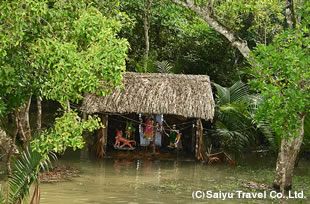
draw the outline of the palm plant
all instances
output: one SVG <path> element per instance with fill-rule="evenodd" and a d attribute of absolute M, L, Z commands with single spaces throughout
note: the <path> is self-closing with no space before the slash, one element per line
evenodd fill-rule
<path fill-rule="evenodd" d="M 254 118 L 257 108 L 261 102 L 262 99 L 257 95 L 250 95 L 248 89 L 246 85 L 240 81 L 238 81 L 230 87 L 223 87 L 217 84 L 215 86 L 217 91 L 216 110 L 216 117 L 215 130 L 214 132 L 220 142 L 221 147 L 224 151 L 235 152 L 235 153 L 240 152 L 245 148 L 252 144 L 254 144 L 259 134 L 263 134 L 272 135 L 272 132 L 268 126 L 267 122 L 256 123 Z"/>
<path fill-rule="evenodd" d="M 168 61 L 158 61 L 155 63 L 157 71 L 160 73 L 170 73 L 172 68 L 173 68 Z"/>
<path fill-rule="evenodd" d="M 35 184 L 35 188 L 31 202 L 32 203 L 38 203 L 39 197 L 39 185 L 40 181 L 39 176 L 39 172 L 42 170 L 47 170 L 51 163 L 49 157 L 44 157 L 39 153 L 37 151 L 33 151 L 30 145 L 23 150 L 20 150 L 20 154 L 18 158 L 14 158 L 12 163 L 13 169 L 13 173 L 9 181 L 9 187 L 10 191 L 9 196 L 9 202 L 13 204 L 17 203 L 21 203 L 29 194 L 29 189 L 32 184 Z M 51 155 L 56 158 L 54 154 Z"/>
<path fill-rule="evenodd" d="M 147 59 L 143 59 L 139 61 L 137 61 L 133 59 L 130 60 L 130 63 L 134 65 L 134 69 L 132 69 L 136 72 L 143 73 L 153 73 L 157 72 L 157 70 L 155 66 L 154 67 L 156 60 L 156 56 L 150 55 Z"/>
<path fill-rule="evenodd" d="M 0 204 L 4 204 L 5 202 L 4 196 L 3 193 L 1 183 L 0 186 Z"/>
<path fill-rule="evenodd" d="M 141 62 L 137 62 L 133 60 L 131 60 L 131 63 L 135 65 L 135 70 L 136 72 L 145 73 L 171 73 L 172 71 L 173 66 L 167 61 L 166 60 L 162 61 L 156 61 L 154 58 L 150 57 L 149 57 L 146 62 L 147 66 L 145 68 Z"/>

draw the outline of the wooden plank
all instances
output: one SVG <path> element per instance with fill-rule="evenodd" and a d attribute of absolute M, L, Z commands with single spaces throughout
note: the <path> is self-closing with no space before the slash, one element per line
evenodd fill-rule
<path fill-rule="evenodd" d="M 106 154 L 107 142 L 108 128 L 108 115 L 104 115 L 104 119 L 103 123 L 104 127 L 103 129 L 104 143 L 104 151 Z"/>
<path fill-rule="evenodd" d="M 195 135 L 196 137 L 195 132 L 195 123 L 193 120 L 192 127 L 192 139 L 191 148 L 191 152 L 194 152 L 195 150 Z"/>
<path fill-rule="evenodd" d="M 199 140 L 199 120 L 197 120 L 196 123 L 196 137 L 195 152 L 195 158 L 199 159 L 198 158 L 198 154 Z"/>

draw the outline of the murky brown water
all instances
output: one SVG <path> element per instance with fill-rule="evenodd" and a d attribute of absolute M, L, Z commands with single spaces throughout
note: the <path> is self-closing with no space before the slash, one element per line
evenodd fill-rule
<path fill-rule="evenodd" d="M 238 199 L 236 191 L 240 190 L 244 192 L 255 192 L 241 186 L 243 181 L 253 181 L 271 184 L 274 176 L 274 169 L 275 159 L 268 156 L 253 156 L 245 158 L 241 165 L 236 167 L 230 167 L 226 165 L 205 165 L 192 161 L 145 161 L 139 160 L 135 161 L 107 159 L 103 160 L 91 159 L 86 155 L 78 152 L 70 153 L 59 159 L 56 163 L 65 164 L 79 170 L 80 174 L 71 181 L 49 184 L 51 183 L 41 183 L 41 204 L 65 204 L 84 203 L 88 204 L 115 203 L 137 203 L 141 204 L 150 203 L 192 203 L 226 203 L 230 204 L 245 203 L 280 203 L 280 199 L 271 199 L 267 190 L 267 199 Z M 295 170 L 294 185 L 294 189 L 299 191 L 304 190 L 305 196 L 310 198 L 310 161 L 303 160 Z M 233 199 L 193 199 L 192 192 L 201 190 L 202 192 L 211 191 L 214 193 L 221 192 L 235 193 Z M 284 203 L 292 204 L 299 203 L 310 203 L 310 199 L 290 199 Z M 0 163 L 0 184 L 5 187 L 4 180 L 4 168 L 2 168 L 4 163 Z M 198 197 L 202 196 L 201 192 L 198 192 Z"/>
<path fill-rule="evenodd" d="M 80 170 L 80 176 L 75 178 L 71 181 L 52 184 L 41 184 L 41 204 L 61 203 L 65 204 L 78 203 L 91 203 L 95 204 L 108 203 L 137 203 L 141 204 L 150 203 L 242 203 L 278 203 L 280 200 L 262 199 L 237 199 L 237 194 L 234 195 L 234 199 L 227 199 L 224 201 L 221 199 L 193 199 L 192 195 L 193 191 L 202 190 L 203 192 L 210 190 L 214 192 L 233 192 L 240 190 L 247 192 L 252 192 L 240 186 L 242 181 L 256 180 L 268 182 L 273 178 L 274 161 L 266 158 L 256 159 L 251 160 L 256 164 L 248 167 L 231 167 L 224 165 L 209 166 L 191 161 L 132 161 L 107 159 L 103 160 L 91 160 L 87 158 L 81 158 L 79 154 L 75 153 L 74 155 L 67 156 L 59 160 L 60 163 L 64 163 Z M 310 168 L 309 162 L 300 166 L 300 172 L 309 172 Z M 300 200 L 290 199 L 288 203 L 310 203 L 308 200 Z M 201 192 L 196 195 L 201 196 Z M 266 196 L 269 197 L 269 191 Z"/>

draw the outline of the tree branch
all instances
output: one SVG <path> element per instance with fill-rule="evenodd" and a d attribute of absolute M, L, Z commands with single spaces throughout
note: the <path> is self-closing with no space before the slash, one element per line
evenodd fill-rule
<path fill-rule="evenodd" d="M 286 0 L 287 7 L 286 8 L 286 20 L 289 28 L 296 28 L 297 21 L 296 18 L 295 10 L 294 5 L 294 0 Z"/>
<path fill-rule="evenodd" d="M 246 41 L 245 41 L 241 39 L 233 32 L 223 25 L 217 20 L 215 16 L 214 16 L 210 13 L 210 9 L 208 10 L 203 9 L 200 7 L 196 6 L 192 0 L 187 0 L 186 3 L 180 0 L 169 0 L 172 2 L 180 5 L 193 11 L 197 14 L 214 29 L 218 32 L 223 35 L 230 41 L 232 46 L 238 49 L 242 55 L 246 58 L 249 58 L 250 49 L 249 48 Z"/>
<path fill-rule="evenodd" d="M 149 31 L 150 27 L 149 22 L 149 12 L 152 2 L 152 0 L 147 0 L 144 10 L 143 20 L 144 28 L 145 46 L 145 52 L 144 71 L 147 72 L 147 64 L 149 53 L 150 46 L 149 39 Z"/>

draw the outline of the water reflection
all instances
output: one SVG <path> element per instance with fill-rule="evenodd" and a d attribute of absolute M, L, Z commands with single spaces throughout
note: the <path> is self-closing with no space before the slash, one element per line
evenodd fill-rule
<path fill-rule="evenodd" d="M 41 203 L 45 204 L 54 203 L 132 203 L 202 203 L 223 203 L 223 200 L 193 200 L 192 193 L 195 190 L 201 190 L 226 191 L 239 190 L 238 181 L 244 179 L 244 180 L 251 179 L 252 174 L 238 170 L 238 168 L 232 168 L 225 165 L 211 166 L 201 165 L 200 163 L 185 161 L 160 161 L 138 160 L 116 160 L 110 159 L 100 160 L 94 159 L 92 160 L 84 156 L 78 157 L 66 157 L 58 162 L 64 163 L 80 170 L 81 172 L 79 177 L 73 179 L 73 181 L 51 184 L 41 184 Z M 229 199 L 224 203 L 240 203 L 240 200 Z M 253 200 L 249 203 L 269 203 L 262 200 Z"/>

